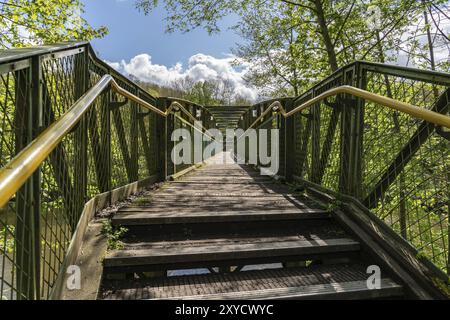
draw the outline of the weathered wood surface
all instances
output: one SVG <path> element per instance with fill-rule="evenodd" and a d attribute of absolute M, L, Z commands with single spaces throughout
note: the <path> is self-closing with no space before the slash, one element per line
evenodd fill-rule
<path fill-rule="evenodd" d="M 134 208 L 127 208 L 127 211 L 121 211 L 120 215 L 113 219 L 113 224 L 127 226 L 136 225 L 174 224 L 190 223 L 197 222 L 197 223 L 228 222 L 258 221 L 312 219 L 326 219 L 330 218 L 330 214 L 325 211 L 317 209 L 272 210 L 267 210 L 263 212 L 259 211 L 224 211 L 216 212 L 212 215 L 210 211 L 185 212 L 181 213 L 174 209 L 166 212 L 155 212 L 150 215 L 146 212 L 139 211 Z"/>
<path fill-rule="evenodd" d="M 366 262 L 361 259 L 361 244 L 341 227 L 333 218 L 330 212 L 310 197 L 297 190 L 270 178 L 260 176 L 259 172 L 248 166 L 231 163 L 224 165 L 208 165 L 191 171 L 177 180 L 169 182 L 157 190 L 144 195 L 119 210 L 112 219 L 113 224 L 126 226 L 130 231 L 123 240 L 123 248 L 109 252 L 104 261 L 105 279 L 100 298 L 111 299 L 157 299 L 162 298 L 185 299 L 254 299 L 277 298 L 292 299 L 305 298 L 340 299 L 398 297 L 402 294 L 402 286 L 394 282 L 383 272 L 382 290 L 367 290 Z M 164 276 L 168 270 L 215 267 L 224 272 L 219 275 L 212 273 L 202 276 L 191 276 L 163 277 L 159 279 L 146 279 L 147 272 Z M 275 270 L 239 271 L 227 274 L 236 266 L 238 270 L 247 265 L 266 265 L 272 263 L 287 267 Z M 108 278 L 108 274 L 134 274 L 135 280 L 116 283 Z M 292 270 L 292 266 L 305 265 L 305 261 L 311 261 L 311 266 Z M 359 262 L 357 267 L 342 264 Z"/>
<path fill-rule="evenodd" d="M 131 249 L 114 251 L 109 254 L 104 261 L 105 267 L 157 264 L 184 262 L 199 262 L 217 260 L 219 261 L 237 259 L 247 259 L 265 257 L 303 255 L 312 254 L 316 255 L 318 254 L 355 251 L 359 250 L 359 243 L 351 239 L 344 238 L 336 239 L 296 240 L 291 238 L 285 239 L 279 237 L 270 241 L 263 241 L 266 239 L 259 239 L 250 243 L 246 241 L 235 241 L 230 244 L 228 240 L 215 245 L 204 243 L 200 245 L 196 245 L 191 243 L 185 244 L 174 244 L 163 246 L 146 245 L 138 249 Z"/>
<path fill-rule="evenodd" d="M 365 266 L 361 265 L 348 265 L 344 264 L 335 266 L 331 265 L 317 266 L 309 268 L 298 268 L 250 271 L 238 273 L 189 276 L 181 276 L 169 278 L 157 278 L 136 283 L 112 282 L 103 288 L 102 298 L 109 299 L 190 299 L 212 300 L 227 299 L 361 299 L 398 297 L 402 295 L 402 287 L 388 278 L 383 278 L 381 282 L 381 288 L 376 290 L 367 289 Z"/>

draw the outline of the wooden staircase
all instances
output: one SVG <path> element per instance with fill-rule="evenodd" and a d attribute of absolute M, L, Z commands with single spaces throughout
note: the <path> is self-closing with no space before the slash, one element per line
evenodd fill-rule
<path fill-rule="evenodd" d="M 122 249 L 110 251 L 104 261 L 104 274 L 99 299 L 348 299 L 397 298 L 403 297 L 403 287 L 390 278 L 389 274 L 382 273 L 381 289 L 368 289 L 366 267 L 378 264 L 364 256 L 361 244 L 338 224 L 330 213 L 309 197 L 297 194 L 287 186 L 267 177 L 262 177 L 249 167 L 234 164 L 216 165 L 210 164 L 194 171 L 179 180 L 168 183 L 159 190 L 138 199 L 132 204 L 120 209 L 112 220 L 113 225 L 129 228 Z"/>

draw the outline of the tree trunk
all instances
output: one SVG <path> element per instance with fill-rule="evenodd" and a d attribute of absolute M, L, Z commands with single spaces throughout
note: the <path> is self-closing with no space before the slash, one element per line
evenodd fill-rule
<path fill-rule="evenodd" d="M 324 13 L 323 9 L 323 5 L 321 0 L 314 0 L 317 17 L 317 20 L 323 39 L 326 49 L 330 66 L 332 72 L 337 71 L 338 67 L 337 59 L 334 46 L 332 42 L 326 22 Z"/>

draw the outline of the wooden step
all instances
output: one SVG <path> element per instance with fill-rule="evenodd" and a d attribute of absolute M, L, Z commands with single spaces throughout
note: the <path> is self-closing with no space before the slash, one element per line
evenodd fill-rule
<path fill-rule="evenodd" d="M 115 225 L 129 226 L 136 225 L 174 224 L 201 223 L 231 222 L 285 220 L 321 219 L 326 219 L 330 218 L 330 213 L 317 209 L 276 210 L 258 211 L 220 211 L 212 213 L 209 211 L 196 211 L 185 213 L 177 211 L 155 212 L 150 213 L 143 211 L 139 208 L 127 208 L 119 211 L 112 219 L 112 223 Z"/>
<path fill-rule="evenodd" d="M 388 278 L 386 279 L 381 279 L 380 289 L 374 290 L 368 289 L 366 281 L 355 281 L 304 286 L 283 288 L 246 291 L 188 296 L 171 297 L 169 300 L 263 300 L 345 300 L 362 300 L 386 298 L 401 297 L 403 293 L 403 287 Z M 155 301 L 160 299 L 151 299 Z"/>
<path fill-rule="evenodd" d="M 132 203 L 123 209 L 132 208 L 133 210 L 137 207 L 146 210 L 146 209 L 161 208 L 167 209 L 174 208 L 191 208 L 195 209 L 208 208 L 215 211 L 210 213 L 214 214 L 216 209 L 223 210 L 232 209 L 243 210 L 257 208 L 272 210 L 270 209 L 285 207 L 294 209 L 295 207 L 304 208 L 307 206 L 302 201 L 296 200 L 290 200 L 283 198 L 275 198 L 269 199 L 259 198 L 251 199 L 243 197 L 235 199 L 228 197 L 218 197 L 215 199 L 204 200 L 193 197 L 191 199 L 183 200 L 146 199 L 144 198 L 138 201 Z"/>
<path fill-rule="evenodd" d="M 299 199 L 299 196 L 292 194 L 274 194 L 254 193 L 222 193 L 210 194 L 199 191 L 195 191 L 200 194 L 197 196 L 195 196 L 195 192 L 189 194 L 168 192 L 163 191 L 160 191 L 138 198 L 137 203 L 148 200 L 151 201 L 181 201 L 188 200 L 215 201 L 221 201 L 225 200 L 229 198 L 237 198 L 237 202 L 241 198 L 246 198 L 250 201 L 260 201 L 265 200 L 269 201 L 278 200 L 284 200 L 298 202 L 302 202 L 306 200 L 302 199 Z"/>
<path fill-rule="evenodd" d="M 204 184 L 194 183 L 191 184 L 179 182 L 164 185 L 160 190 L 169 191 L 175 191 L 179 194 L 183 193 L 184 194 L 199 192 L 216 192 L 227 193 L 231 192 L 236 193 L 245 193 L 250 191 L 253 192 L 259 192 L 265 194 L 288 193 L 289 189 L 286 185 L 272 184 L 243 184 L 239 185 L 233 184 L 216 184 L 202 183 Z"/>
<path fill-rule="evenodd" d="M 247 172 L 237 172 L 239 171 L 232 172 L 210 171 L 205 172 L 203 171 L 195 171 L 190 174 L 186 177 L 192 178 L 193 177 L 203 177 L 207 176 L 207 177 L 215 179 L 218 178 L 225 178 L 229 177 L 236 178 L 241 178 L 245 177 L 250 178 L 257 178 L 264 177 L 258 172 L 249 173 Z"/>
<path fill-rule="evenodd" d="M 220 209 L 226 211 L 228 206 L 236 205 L 240 205 L 242 210 L 244 210 L 248 207 L 251 208 L 254 206 L 265 205 L 264 210 L 270 210 L 272 204 L 277 205 L 283 204 L 290 205 L 292 204 L 299 208 L 317 208 L 317 204 L 309 199 L 292 196 L 281 196 L 274 194 L 265 195 L 263 194 L 258 194 L 252 195 L 251 193 L 241 194 L 200 194 L 191 193 L 186 195 L 178 193 L 178 194 L 161 192 L 163 193 L 154 193 L 148 196 L 144 196 L 137 199 L 124 208 L 131 207 L 131 208 L 142 207 L 147 207 L 166 205 L 170 210 L 171 206 L 180 207 L 191 206 L 201 208 L 202 206 L 206 206 L 210 207 L 215 205 L 223 207 Z"/>
<path fill-rule="evenodd" d="M 209 244 L 204 242 L 197 246 L 194 241 L 169 242 L 164 246 L 147 243 L 143 243 L 138 246 L 138 250 L 136 244 L 121 250 L 115 250 L 110 252 L 104 260 L 104 264 L 105 268 L 112 267 L 129 267 L 159 265 L 172 265 L 180 263 L 185 265 L 199 266 L 206 262 L 223 261 L 231 261 L 239 265 L 238 259 L 258 259 L 262 258 L 268 261 L 274 261 L 279 258 L 293 256 L 312 256 L 337 253 L 345 253 L 358 251 L 360 247 L 358 242 L 349 238 L 344 238 L 297 240 L 298 238 L 287 237 L 279 236 L 281 237 L 266 239 L 262 238 L 250 243 L 242 239 L 234 239 L 219 243 L 213 243 Z"/>
<path fill-rule="evenodd" d="M 184 214 L 209 211 L 211 216 L 217 212 L 224 211 L 234 211 L 238 212 L 247 211 L 256 211 L 293 210 L 306 209 L 305 206 L 294 205 L 294 204 L 288 202 L 268 201 L 245 206 L 239 203 L 227 203 L 225 207 L 225 202 L 219 203 L 204 203 L 200 202 L 196 205 L 192 205 L 188 203 L 179 203 L 175 204 L 159 203 L 137 206 L 129 206 L 121 208 L 119 212 L 134 212 L 138 211 L 152 213 L 160 213 L 166 211 L 172 212 L 177 211 Z"/>
<path fill-rule="evenodd" d="M 208 182 L 212 180 L 223 181 L 245 181 L 252 180 L 256 181 L 265 180 L 272 181 L 271 179 L 266 176 L 260 176 L 262 175 L 254 176 L 250 176 L 246 174 L 238 175 L 226 175 L 228 174 L 220 175 L 212 175 L 204 173 L 202 173 L 194 175 L 194 174 L 179 179 L 179 181 L 197 181 Z"/>
<path fill-rule="evenodd" d="M 136 280 L 132 282 L 122 282 L 112 281 L 104 283 L 99 295 L 100 299 L 133 299 L 137 300 L 150 299 L 209 300 L 235 299 L 240 300 L 267 299 L 364 299 L 387 298 L 400 298 L 403 294 L 403 287 L 383 274 L 380 289 L 368 289 L 366 281 L 368 276 L 365 272 L 367 266 L 359 265 L 344 265 L 326 265 L 303 268 L 273 269 L 239 272 L 224 274 L 210 274 Z"/>
<path fill-rule="evenodd" d="M 175 181 L 181 183 L 204 184 L 208 184 L 212 183 L 217 184 L 269 184 L 275 183 L 273 179 L 266 177 L 259 177 L 255 178 L 249 177 L 217 177 L 208 176 L 204 177 L 188 177 Z"/>
<path fill-rule="evenodd" d="M 244 181 L 232 180 L 230 179 L 226 181 L 220 181 L 217 179 L 213 179 L 215 180 L 207 181 L 199 181 L 181 180 L 177 180 L 172 182 L 172 184 L 181 185 L 185 186 L 186 187 L 197 188 L 193 186 L 196 185 L 200 188 L 201 186 L 210 185 L 221 185 L 221 186 L 225 185 L 258 185 L 262 187 L 266 186 L 269 187 L 272 185 L 276 185 L 276 183 L 274 183 L 272 179 L 262 180 L 254 180 Z M 239 188 L 240 187 L 236 186 L 235 188 Z"/>

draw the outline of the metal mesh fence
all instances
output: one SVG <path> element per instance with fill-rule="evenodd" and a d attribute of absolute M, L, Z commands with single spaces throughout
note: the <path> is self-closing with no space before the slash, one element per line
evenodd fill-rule
<path fill-rule="evenodd" d="M 5 208 L 0 208 L 0 298 L 5 300 L 20 299 L 47 299 L 51 297 L 56 283 L 64 272 L 62 268 L 73 236 L 77 228 L 85 203 L 95 196 L 152 176 L 162 177 L 167 174 L 161 161 L 170 161 L 170 154 L 165 140 L 164 124 L 173 123 L 173 114 L 166 118 L 137 105 L 106 88 L 95 100 L 82 118 L 62 140 L 40 167 L 10 201 Z M 87 44 L 75 44 L 69 48 L 63 47 L 51 53 L 41 53 L 10 62 L 6 60 L 0 64 L 0 168 L 5 167 L 13 157 L 29 144 L 41 133 L 68 112 L 73 104 L 106 74 L 111 74 L 120 87 L 155 106 L 159 105 L 158 100 L 96 58 Z M 184 126 L 192 127 L 194 121 L 183 113 Z M 192 112 L 200 106 L 186 106 Z"/>
<path fill-rule="evenodd" d="M 404 113 L 352 96 L 341 94 L 335 97 L 327 99 L 300 114 L 295 115 L 295 159 L 294 174 L 304 179 L 321 185 L 334 191 L 357 197 L 381 219 L 415 247 L 422 254 L 444 271 L 448 271 L 448 223 L 450 208 L 449 192 L 449 173 L 450 159 L 448 135 L 442 134 L 443 129 Z M 440 78 L 424 75 L 419 71 L 385 66 L 381 68 L 361 63 L 343 69 L 296 100 L 298 106 L 308 99 L 334 87 L 349 84 L 374 93 L 442 113 L 448 113 L 448 89 L 450 77 L 445 75 Z"/>
<path fill-rule="evenodd" d="M 428 258 L 444 271 L 450 272 L 448 256 L 449 249 L 448 228 L 450 209 L 449 189 L 450 185 L 449 173 L 450 165 L 450 141 L 439 133 L 441 129 L 405 114 L 385 108 L 373 103 L 365 102 L 362 183 L 362 197 L 373 212 L 405 239 L 418 249 L 419 253 Z M 421 107 L 448 114 L 448 98 L 445 93 L 449 86 L 429 80 L 419 80 L 399 75 L 389 75 L 374 71 L 367 71 L 367 87 L 369 91 L 377 93 Z"/>
<path fill-rule="evenodd" d="M 450 211 L 449 186 L 450 151 L 448 131 L 402 112 L 347 94 L 339 94 L 323 100 L 292 116 L 293 126 L 287 131 L 281 130 L 279 144 L 286 147 L 285 152 L 280 153 L 286 163 L 292 167 L 292 171 L 280 171 L 321 186 L 338 193 L 352 196 L 360 200 L 382 220 L 417 249 L 419 253 L 430 260 L 443 271 L 450 272 L 448 227 Z M 446 74 L 364 62 L 357 62 L 341 69 L 300 96 L 292 100 L 291 110 L 331 89 L 346 85 L 363 89 L 373 93 L 441 113 L 448 114 L 450 101 L 449 94 L 450 76 Z M 274 100 L 251 106 L 240 122 L 240 128 L 248 129 Z M 271 128 L 269 118 L 278 119 L 280 128 L 285 127 L 288 119 L 278 118 L 269 113 L 252 128 Z M 286 110 L 289 103 L 280 99 Z M 288 135 L 292 135 L 292 140 L 287 140 Z"/>

